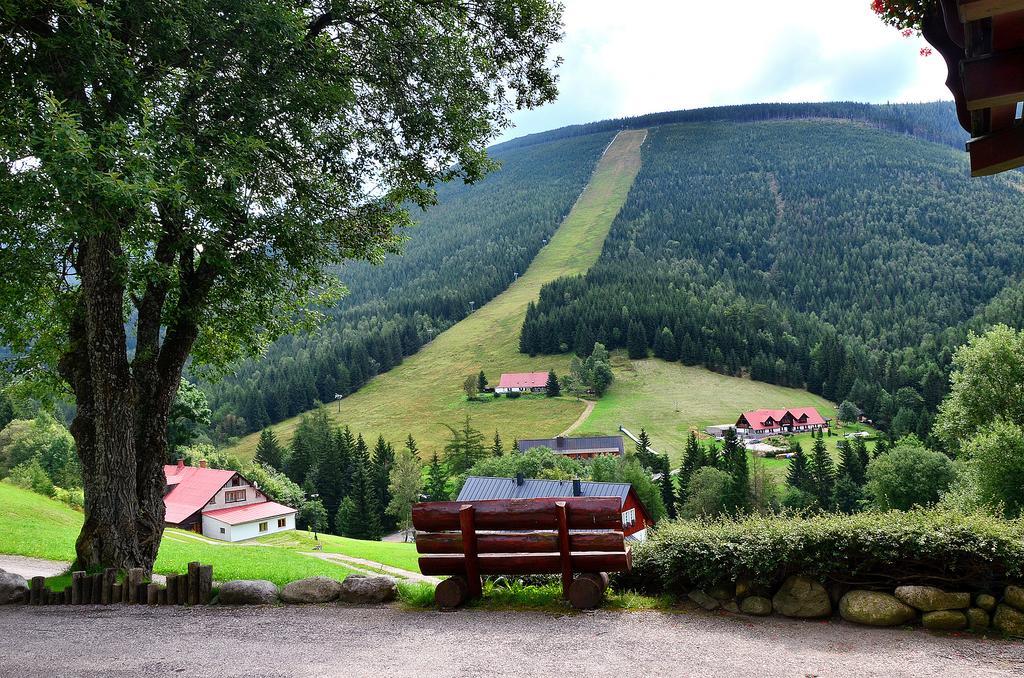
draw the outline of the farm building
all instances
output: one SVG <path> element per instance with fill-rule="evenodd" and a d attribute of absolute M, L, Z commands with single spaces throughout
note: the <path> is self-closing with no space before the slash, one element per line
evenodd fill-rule
<path fill-rule="evenodd" d="M 201 461 L 198 467 L 187 466 L 180 459 L 176 465 L 165 465 L 165 525 L 193 531 L 211 538 L 227 541 L 238 541 L 295 528 L 296 509 L 271 501 L 255 486 L 235 471 L 208 468 L 205 461 Z"/>
<path fill-rule="evenodd" d="M 559 436 L 559 438 L 518 440 L 518 451 L 522 453 L 534 448 L 543 447 L 550 448 L 554 453 L 577 459 L 588 459 L 607 454 L 620 456 L 624 455 L 624 442 L 622 436 L 570 437 Z"/>
<path fill-rule="evenodd" d="M 515 478 L 469 476 L 458 496 L 457 501 L 462 502 L 496 499 L 528 499 L 562 497 L 619 497 L 621 504 L 623 533 L 627 540 L 642 541 L 646 538 L 647 528 L 653 525 L 653 521 L 630 483 L 589 482 L 578 480 L 544 480 L 526 479 L 521 474 Z"/>
<path fill-rule="evenodd" d="M 503 373 L 500 378 L 499 383 L 494 390 L 496 394 L 519 393 L 540 393 L 545 391 L 548 378 L 548 372 L 531 372 L 529 373 Z"/>
<path fill-rule="evenodd" d="M 758 436 L 813 431 L 826 428 L 829 420 L 821 416 L 814 407 L 789 409 L 763 409 L 742 413 L 734 426 L 740 436 Z"/>

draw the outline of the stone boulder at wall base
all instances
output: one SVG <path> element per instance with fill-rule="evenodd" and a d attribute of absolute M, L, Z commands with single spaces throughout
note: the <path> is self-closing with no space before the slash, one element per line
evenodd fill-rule
<path fill-rule="evenodd" d="M 312 604 L 332 602 L 337 599 L 341 591 L 341 582 L 325 576 L 316 576 L 291 582 L 285 585 L 281 591 L 281 599 L 287 603 Z"/>
<path fill-rule="evenodd" d="M 940 610 L 923 613 L 922 617 L 922 625 L 926 628 L 932 630 L 946 630 L 948 631 L 966 629 L 968 625 L 968 619 L 964 612 L 957 610 Z"/>
<path fill-rule="evenodd" d="M 977 595 L 975 598 L 975 605 L 985 611 L 990 613 L 994 611 L 998 602 L 995 597 L 989 594 L 982 593 Z"/>
<path fill-rule="evenodd" d="M 820 583 L 808 577 L 800 575 L 793 575 L 786 579 L 772 600 L 775 611 L 787 617 L 810 618 L 826 617 L 831 615 L 832 607 L 828 592 Z"/>
<path fill-rule="evenodd" d="M 19 603 L 28 600 L 29 590 L 27 582 L 24 578 L 17 574 L 0 570 L 0 605 Z"/>
<path fill-rule="evenodd" d="M 1016 586 L 1010 585 L 1012 586 L 1007 586 L 1004 592 L 1004 598 L 1003 602 L 1014 607 L 1019 611 L 1024 612 L 1024 587 Z"/>
<path fill-rule="evenodd" d="M 248 605 L 273 604 L 278 602 L 278 588 L 276 584 L 267 580 L 235 580 L 227 582 L 220 587 L 219 594 L 219 603 L 227 605 Z"/>
<path fill-rule="evenodd" d="M 928 586 L 900 586 L 895 589 L 895 594 L 898 599 L 909 605 L 925 612 L 947 610 L 966 609 L 970 607 L 971 597 L 970 593 L 948 593 L 936 587 Z"/>
<path fill-rule="evenodd" d="M 761 596 L 749 596 L 742 599 L 739 606 L 741 611 L 746 614 L 756 616 L 766 616 L 772 614 L 772 602 L 769 598 Z"/>
<path fill-rule="evenodd" d="M 978 607 L 972 607 L 967 610 L 968 628 L 972 630 L 978 631 L 986 629 L 990 626 L 990 619 L 987 611 Z"/>
<path fill-rule="evenodd" d="M 341 584 L 339 598 L 340 602 L 359 604 L 375 604 L 393 601 L 397 596 L 397 584 L 393 578 L 384 576 L 374 576 L 370 577 L 359 575 L 349 575 Z"/>
<path fill-rule="evenodd" d="M 692 601 L 696 603 L 704 609 L 709 611 L 714 610 L 720 607 L 720 601 L 700 589 L 696 589 L 688 593 L 688 598 Z"/>
<path fill-rule="evenodd" d="M 862 590 L 851 590 L 841 598 L 839 605 L 839 611 L 842 618 L 850 622 L 872 626 L 887 627 L 905 624 L 916 618 L 917 614 L 916 610 L 887 593 Z"/>
<path fill-rule="evenodd" d="M 1024 637 L 1024 613 L 1004 603 L 998 605 L 993 620 L 992 626 L 997 630 L 1009 636 Z"/>

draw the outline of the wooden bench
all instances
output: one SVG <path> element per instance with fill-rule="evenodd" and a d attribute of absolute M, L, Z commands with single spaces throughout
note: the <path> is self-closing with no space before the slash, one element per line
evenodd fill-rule
<path fill-rule="evenodd" d="M 608 572 L 627 571 L 631 568 L 631 554 L 622 534 L 620 498 L 614 497 L 570 497 L 566 498 L 506 499 L 465 502 L 428 502 L 414 505 L 412 515 L 421 572 L 425 575 L 452 575 L 436 587 L 435 598 L 440 607 L 455 607 L 482 594 L 482 575 L 561 574 L 563 594 L 577 609 L 590 609 L 599 605 L 608 583 Z"/>

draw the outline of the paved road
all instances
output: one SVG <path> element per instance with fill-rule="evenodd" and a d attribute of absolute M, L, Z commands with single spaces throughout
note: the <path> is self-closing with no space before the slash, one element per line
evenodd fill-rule
<path fill-rule="evenodd" d="M 229 677 L 330 676 L 382 678 L 392 676 L 636 676 L 725 676 L 729 678 L 787 676 L 1024 676 L 1024 644 L 1009 641 L 935 636 L 921 630 L 871 629 L 833 622 L 806 622 L 697 613 L 637 613 L 601 612 L 570 616 L 535 613 L 462 610 L 453 612 L 410 612 L 395 608 L 348 608 L 334 606 L 261 608 L 45 608 L 11 607 L 0 610 L 0 676 L 24 678 L 63 676 L 161 676 L 172 675 Z"/>

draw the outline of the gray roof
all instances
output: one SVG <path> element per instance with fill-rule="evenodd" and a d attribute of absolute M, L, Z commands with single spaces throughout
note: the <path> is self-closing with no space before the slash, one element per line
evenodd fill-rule
<path fill-rule="evenodd" d="M 545 439 L 527 439 L 518 441 L 518 451 L 524 452 L 536 447 L 546 447 L 557 453 L 565 453 L 569 452 L 580 453 L 591 451 L 603 452 L 616 451 L 621 457 L 624 453 L 624 444 L 622 436 L 592 436 L 588 437 L 561 437 Z"/>
<path fill-rule="evenodd" d="M 518 485 L 515 478 L 469 476 L 455 501 L 467 501 L 497 499 L 528 499 L 573 496 L 573 480 L 565 480 L 525 479 L 522 485 Z M 590 497 L 618 497 L 624 503 L 631 488 L 631 483 L 618 483 L 581 481 L 581 496 Z"/>

